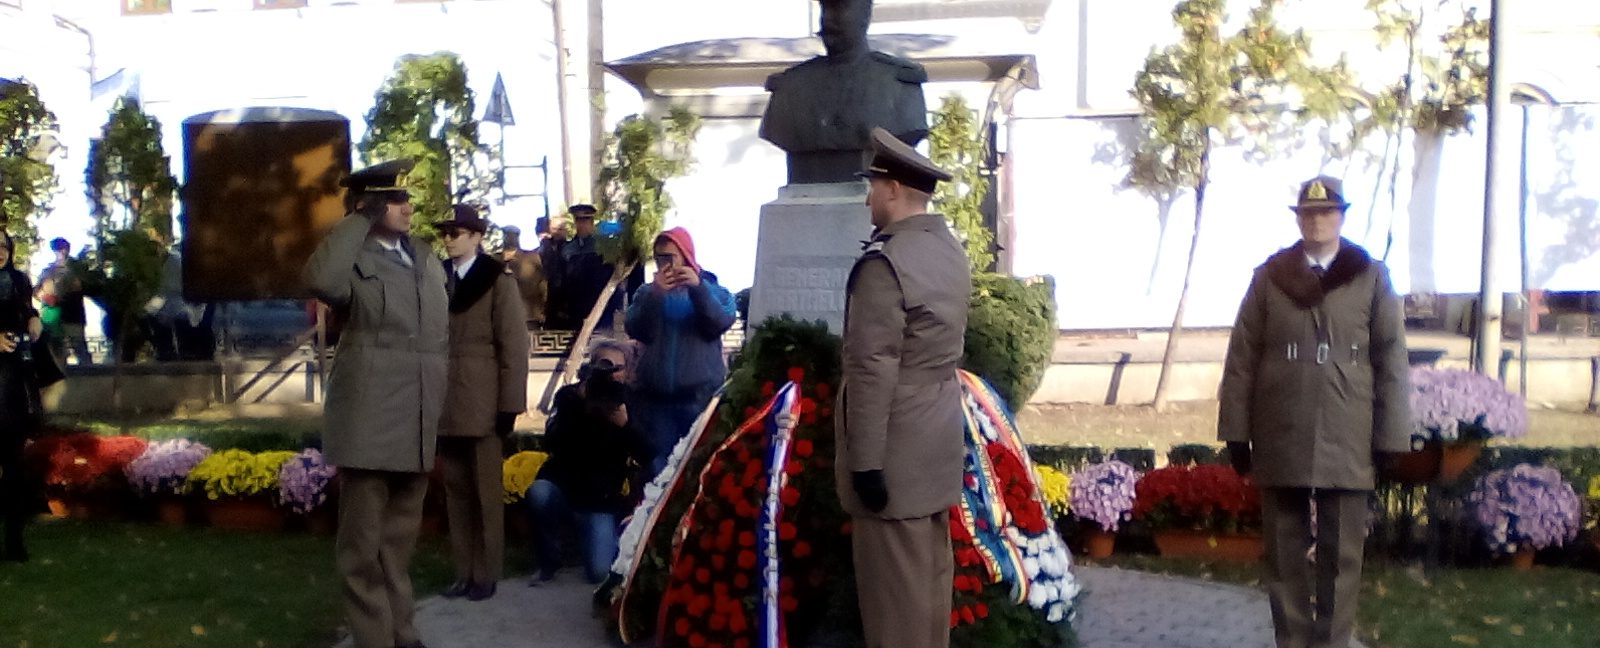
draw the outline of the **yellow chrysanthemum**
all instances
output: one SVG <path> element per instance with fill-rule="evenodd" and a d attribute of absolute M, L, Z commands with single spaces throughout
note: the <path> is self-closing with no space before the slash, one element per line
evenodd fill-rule
<path fill-rule="evenodd" d="M 269 492 L 277 488 L 279 472 L 283 464 L 297 453 L 289 451 L 273 451 L 254 453 L 236 449 L 231 449 L 213 453 L 194 467 L 188 478 L 188 485 L 201 484 L 208 499 L 216 500 L 224 496 L 247 496 Z"/>
<path fill-rule="evenodd" d="M 534 451 L 521 451 L 506 459 L 503 466 L 503 501 L 508 504 L 516 502 L 522 499 L 535 480 L 539 469 L 549 456 L 545 453 Z"/>
<path fill-rule="evenodd" d="M 1037 465 L 1036 470 L 1040 490 L 1052 514 L 1058 517 L 1067 515 L 1069 509 L 1070 493 L 1070 477 L 1051 466 L 1043 465 Z"/>
<path fill-rule="evenodd" d="M 1592 476 L 1588 485 L 1588 497 L 1592 499 L 1600 499 L 1600 475 Z"/>

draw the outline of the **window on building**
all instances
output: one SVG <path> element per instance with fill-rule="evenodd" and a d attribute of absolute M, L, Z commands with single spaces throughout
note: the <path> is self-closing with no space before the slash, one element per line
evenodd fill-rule
<path fill-rule="evenodd" d="M 122 0 L 122 15 L 166 14 L 171 12 L 170 0 Z"/>
<path fill-rule="evenodd" d="M 281 9 L 302 8 L 307 6 L 307 0 L 254 0 L 254 9 Z"/>

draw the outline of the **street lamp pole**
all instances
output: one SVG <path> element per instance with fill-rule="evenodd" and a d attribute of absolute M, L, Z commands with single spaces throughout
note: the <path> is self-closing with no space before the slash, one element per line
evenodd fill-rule
<path fill-rule="evenodd" d="M 1479 305 L 1477 354 L 1473 364 L 1479 373 L 1496 377 L 1501 353 L 1502 297 L 1496 279 L 1496 233 L 1500 198 L 1498 189 L 1507 170 L 1500 160 L 1499 150 L 1507 123 L 1505 119 L 1511 108 L 1505 41 L 1508 30 L 1507 9 L 1511 3 L 1506 0 L 1491 0 L 1489 45 L 1490 49 L 1488 118 L 1482 242 L 1482 261 Z"/>

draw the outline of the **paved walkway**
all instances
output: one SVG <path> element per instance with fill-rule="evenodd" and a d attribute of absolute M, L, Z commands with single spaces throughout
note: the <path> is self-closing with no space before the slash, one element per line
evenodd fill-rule
<path fill-rule="evenodd" d="M 1077 566 L 1075 570 L 1085 587 L 1077 630 L 1083 648 L 1272 648 L 1273 641 L 1266 595 L 1256 589 L 1123 570 Z M 607 638 L 600 620 L 594 617 L 589 606 L 592 589 L 569 568 L 553 583 L 530 588 L 525 578 L 503 581 L 495 598 L 480 603 L 432 598 L 419 603 L 418 623 L 429 648 L 613 648 L 618 645 Z M 347 640 L 336 648 L 352 648 Z"/>

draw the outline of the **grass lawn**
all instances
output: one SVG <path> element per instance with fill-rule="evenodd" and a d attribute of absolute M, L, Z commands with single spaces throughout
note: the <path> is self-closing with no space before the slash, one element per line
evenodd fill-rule
<path fill-rule="evenodd" d="M 108 645 L 148 646 L 309 647 L 325 648 L 335 643 L 343 619 L 332 537 L 297 533 L 243 533 L 200 528 L 172 528 L 147 524 L 53 520 L 30 526 L 29 539 L 33 560 L 25 564 L 0 563 L 0 648 L 45 648 Z M 418 599 L 440 592 L 451 580 L 447 545 L 443 538 L 423 538 L 411 568 Z M 517 567 L 526 556 L 514 550 L 508 565 Z"/>
<path fill-rule="evenodd" d="M 1429 583 L 1419 570 L 1391 564 L 1369 563 L 1363 575 L 1363 595 L 1358 624 L 1358 638 L 1372 648 L 1419 648 L 1476 646 L 1484 648 L 1593 648 L 1600 633 L 1600 574 L 1576 569 L 1540 567 L 1526 573 L 1502 568 L 1444 569 Z M 1206 562 L 1136 555 L 1115 557 L 1102 563 L 1125 568 L 1255 586 L 1259 586 L 1259 568 L 1254 565 Z"/>
<path fill-rule="evenodd" d="M 1220 445 L 1216 438 L 1217 403 L 1213 401 L 1175 402 L 1169 412 L 1159 415 L 1151 407 L 1136 405 L 1112 406 L 1083 404 L 1030 406 L 1022 409 L 1018 416 L 1019 429 L 1030 444 L 1094 446 L 1104 448 L 1153 448 L 1161 458 L 1170 446 L 1193 443 Z M 1583 447 L 1600 445 L 1600 416 L 1567 409 L 1529 408 L 1529 435 L 1515 441 L 1514 445 L 1530 447 Z"/>
<path fill-rule="evenodd" d="M 103 435 L 129 434 L 152 441 L 183 438 L 202 443 L 216 450 L 239 449 L 255 452 L 270 450 L 298 450 L 309 446 L 318 440 L 322 423 L 321 416 L 295 416 L 264 418 L 241 418 L 197 417 L 191 418 L 147 417 L 125 421 L 98 417 L 56 415 L 49 418 L 48 426 L 59 429 L 88 431 Z"/>

